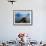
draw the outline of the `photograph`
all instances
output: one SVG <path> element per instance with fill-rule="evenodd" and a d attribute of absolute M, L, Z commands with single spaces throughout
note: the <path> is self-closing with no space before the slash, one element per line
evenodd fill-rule
<path fill-rule="evenodd" d="M 32 24 L 32 10 L 14 10 L 13 13 L 13 18 L 14 24 Z"/>

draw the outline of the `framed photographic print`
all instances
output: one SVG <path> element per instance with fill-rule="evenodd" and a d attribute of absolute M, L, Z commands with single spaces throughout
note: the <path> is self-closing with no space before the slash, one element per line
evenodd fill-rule
<path fill-rule="evenodd" d="M 27 24 L 25 25 L 30 24 L 32 25 L 32 10 L 13 10 L 13 24 L 18 24 L 23 25 Z"/>

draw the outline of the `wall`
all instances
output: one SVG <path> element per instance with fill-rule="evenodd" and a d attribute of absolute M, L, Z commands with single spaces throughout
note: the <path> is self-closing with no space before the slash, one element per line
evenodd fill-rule
<path fill-rule="evenodd" d="M 15 40 L 16 36 L 17 38 L 17 33 L 20 32 L 26 32 L 31 34 L 31 38 L 34 40 L 40 41 L 43 40 L 43 41 L 46 40 L 46 0 L 17 0 L 16 3 L 13 4 L 13 5 L 9 2 L 6 0 L 0 0 L 0 40 L 12 40 L 10 39 Z M 14 26 L 13 23 L 13 10 L 14 10 L 18 9 L 16 10 L 21 9 L 32 9 L 33 11 L 33 25 L 31 26 Z"/>

